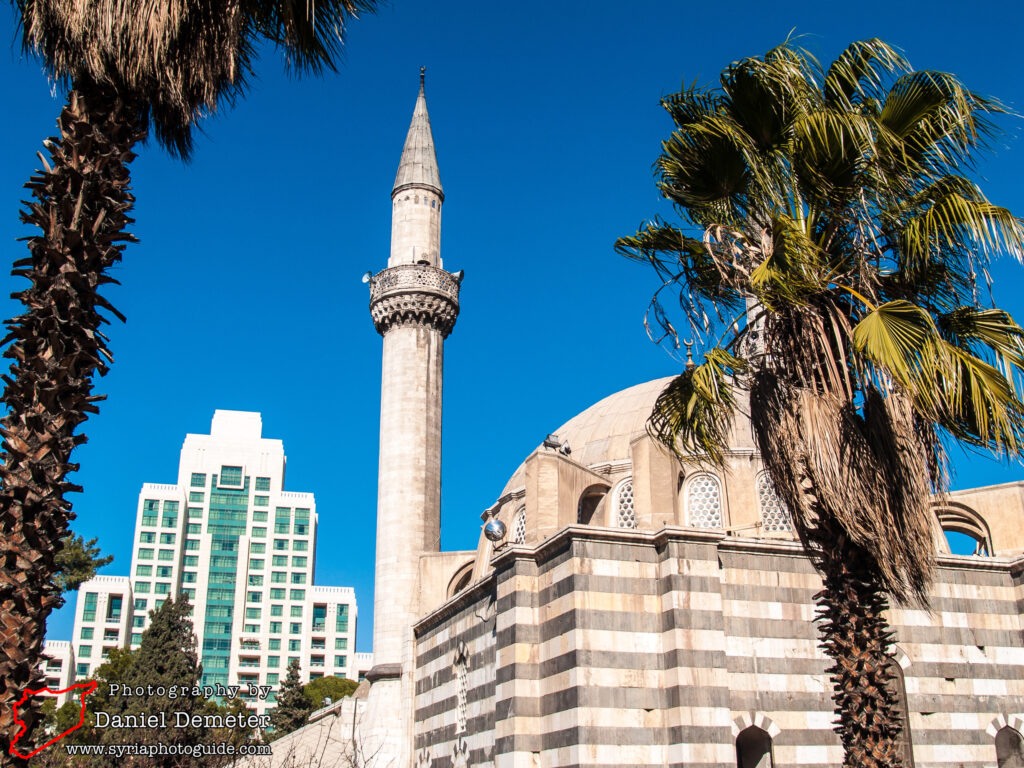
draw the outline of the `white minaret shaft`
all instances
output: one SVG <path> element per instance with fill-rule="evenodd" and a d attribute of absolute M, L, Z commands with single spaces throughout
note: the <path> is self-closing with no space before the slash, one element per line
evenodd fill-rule
<path fill-rule="evenodd" d="M 440 267 L 440 209 L 443 198 L 421 73 L 421 85 L 392 194 L 393 212 L 391 255 L 387 268 L 371 278 L 371 317 L 383 340 L 373 642 L 374 666 L 367 676 L 371 683 L 364 735 L 387 760 L 374 762 L 407 768 L 411 752 L 412 626 L 418 614 L 419 562 L 422 554 L 440 550 L 441 413 L 444 341 L 453 328 L 458 314 L 459 280 Z"/>

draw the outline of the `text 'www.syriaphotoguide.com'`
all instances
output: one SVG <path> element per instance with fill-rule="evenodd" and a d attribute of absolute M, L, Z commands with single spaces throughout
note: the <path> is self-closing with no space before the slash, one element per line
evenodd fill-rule
<path fill-rule="evenodd" d="M 197 757 L 212 755 L 271 755 L 272 751 L 270 745 L 264 744 L 235 745 L 228 743 L 217 743 L 215 744 L 122 744 L 100 745 L 64 745 L 65 751 L 70 755 L 100 755 L 117 757 L 179 755 Z"/>

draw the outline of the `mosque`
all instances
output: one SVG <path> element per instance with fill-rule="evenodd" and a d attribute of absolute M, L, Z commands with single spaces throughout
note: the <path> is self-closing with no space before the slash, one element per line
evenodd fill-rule
<path fill-rule="evenodd" d="M 440 254 L 441 210 L 445 203 L 422 81 L 395 182 L 390 256 L 386 269 L 368 276 L 372 322 L 383 340 L 373 662 L 358 695 L 316 712 L 307 726 L 274 743 L 273 765 L 368 766 L 375 768 L 608 768 L 620 766 L 708 768 L 833 768 L 843 763 L 812 599 L 822 585 L 764 471 L 748 421 L 738 416 L 724 472 L 676 460 L 645 432 L 645 423 L 667 379 L 645 382 L 609 396 L 554 430 L 515 470 L 481 518 L 496 540 L 482 534 L 476 551 L 439 552 L 443 347 L 457 320 L 462 275 L 445 271 Z M 1024 754 L 1024 481 L 952 493 L 935 511 L 935 542 L 940 554 L 930 610 L 892 608 L 890 616 L 896 643 L 894 668 L 904 724 L 901 748 L 907 768 L 1022 768 Z M 973 539 L 974 555 L 950 555 L 946 534 Z"/>

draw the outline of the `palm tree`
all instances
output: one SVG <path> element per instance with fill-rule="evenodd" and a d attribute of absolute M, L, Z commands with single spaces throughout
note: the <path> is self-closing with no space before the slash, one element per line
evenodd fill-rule
<path fill-rule="evenodd" d="M 684 371 L 659 396 L 648 429 L 678 454 L 722 464 L 735 407 L 746 399 L 764 463 L 824 581 L 818 599 L 822 648 L 830 658 L 839 733 L 849 768 L 894 768 L 903 764 L 896 745 L 900 727 L 890 686 L 891 633 L 885 615 L 889 600 L 926 603 L 936 550 L 929 496 L 946 488 L 945 437 L 1005 456 L 1021 456 L 1024 437 L 1024 405 L 1020 397 L 1024 332 L 1006 311 L 982 307 L 977 277 L 997 254 L 1023 255 L 1024 226 L 1005 209 L 992 204 L 965 174 L 992 133 L 1000 104 L 970 91 L 950 74 L 914 71 L 893 48 L 875 39 L 851 44 L 827 69 L 790 41 L 762 56 L 730 64 L 716 89 L 688 88 L 661 101 L 676 125 L 655 166 L 659 187 L 681 216 L 680 227 L 657 218 L 615 244 L 621 254 L 653 265 L 663 281 L 650 310 L 667 334 L 675 334 L 659 295 L 676 291 L 691 332 L 704 349 L 703 362 Z"/>
<path fill-rule="evenodd" d="M 335 67 L 347 23 L 360 12 L 373 10 L 375 0 L 170 0 L 137 4 L 122 0 L 16 0 L 25 48 L 39 56 L 53 78 L 69 86 L 66 104 L 58 120 L 59 136 L 44 142 L 51 159 L 38 155 L 44 167 L 26 184 L 32 196 L 20 218 L 40 231 L 28 239 L 29 255 L 15 263 L 14 274 L 30 281 L 17 295 L 25 312 L 7 323 L 6 356 L 13 359 L 3 395 L 8 411 L 0 423 L 3 439 L 0 499 L 0 759 L 10 761 L 9 747 L 17 732 L 12 705 L 28 685 L 39 680 L 37 670 L 46 619 L 61 597 L 53 581 L 55 559 L 73 514 L 66 493 L 81 490 L 67 481 L 73 448 L 87 439 L 76 431 L 103 398 L 92 393 L 92 376 L 105 374 L 112 359 L 102 330 L 106 312 L 124 320 L 99 291 L 114 280 L 107 273 L 134 238 L 127 233 L 133 202 L 129 170 L 135 144 L 152 131 L 161 145 L 186 159 L 192 148 L 192 126 L 203 116 L 243 94 L 262 40 L 282 50 L 289 69 L 316 72 Z M 22 712 L 30 731 L 37 716 Z M 26 735 L 18 745 L 24 754 Z"/>

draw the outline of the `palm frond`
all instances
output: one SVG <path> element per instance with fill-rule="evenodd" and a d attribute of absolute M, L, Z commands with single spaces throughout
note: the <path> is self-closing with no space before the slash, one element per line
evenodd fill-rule
<path fill-rule="evenodd" d="M 174 153 L 187 157 L 192 147 L 191 129 L 195 122 L 224 104 L 230 104 L 243 93 L 253 69 L 258 43 L 266 39 L 284 51 L 286 64 L 295 71 L 318 71 L 335 66 L 349 21 L 360 13 L 373 11 L 375 0 L 285 0 L 226 3 L 219 0 L 169 0 L 165 2 L 130 3 L 123 0 L 91 0 L 87 2 L 65 2 L 61 0 L 15 0 L 21 18 L 23 48 L 39 56 L 56 80 L 98 83 L 110 87 L 127 100 L 139 103 L 140 123 L 151 122 L 158 140 Z"/>
<path fill-rule="evenodd" d="M 998 102 L 970 91 L 953 76 L 943 72 L 921 71 L 904 75 L 894 83 L 883 104 L 879 122 L 881 130 L 879 134 L 880 157 L 892 173 L 910 183 L 916 178 L 928 180 L 947 174 L 950 168 L 970 167 L 976 150 L 985 147 L 997 129 L 988 115 L 1007 111 Z"/>
<path fill-rule="evenodd" d="M 906 268 L 915 270 L 935 258 L 949 260 L 952 255 L 964 255 L 962 269 L 973 272 L 973 263 L 985 264 L 998 254 L 1007 254 L 1019 261 L 1024 260 L 1024 222 L 1012 215 L 1008 209 L 991 204 L 986 200 L 966 197 L 958 191 L 946 191 L 937 196 L 930 205 L 907 219 L 903 224 L 897 236 L 900 260 L 907 260 Z"/>
<path fill-rule="evenodd" d="M 647 427 L 650 434 L 665 445 L 679 458 L 700 459 L 722 466 L 729 441 L 736 403 L 733 376 L 746 369 L 746 362 L 719 348 L 713 348 L 706 353 L 705 362 L 686 371 L 671 381 L 657 399 Z"/>
<path fill-rule="evenodd" d="M 907 72 L 911 71 L 910 65 L 897 50 L 878 38 L 854 42 L 830 65 L 822 86 L 826 103 L 844 110 L 859 100 L 879 97 L 882 85 L 882 74 L 889 74 L 900 71 Z"/>

